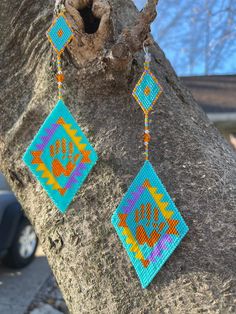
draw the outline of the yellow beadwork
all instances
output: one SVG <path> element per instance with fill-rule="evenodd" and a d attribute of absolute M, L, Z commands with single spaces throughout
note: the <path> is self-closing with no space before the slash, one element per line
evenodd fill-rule
<path fill-rule="evenodd" d="M 60 7 L 58 12 L 57 12 L 53 22 L 51 26 L 47 32 L 47 35 L 48 39 L 52 45 L 53 49 L 56 51 L 57 55 L 57 73 L 56 78 L 58 85 L 58 99 L 61 100 L 62 98 L 62 89 L 64 80 L 64 76 L 62 72 L 61 55 L 68 44 L 70 43 L 74 36 L 71 27 L 64 14 L 65 10 L 64 8 Z"/>
<path fill-rule="evenodd" d="M 144 71 L 140 79 L 136 85 L 133 91 L 133 96 L 138 103 L 141 107 L 144 112 L 145 116 L 145 130 L 143 138 L 145 149 L 145 159 L 148 160 L 149 158 L 149 143 L 151 139 L 149 128 L 149 118 L 148 116 L 154 105 L 157 101 L 159 97 L 162 93 L 162 88 L 159 83 L 156 77 L 152 73 L 149 68 L 151 60 L 151 56 L 148 52 L 148 48 L 144 48 L 145 56 Z"/>
<path fill-rule="evenodd" d="M 63 98 L 62 93 L 62 89 L 63 85 L 62 84 L 64 80 L 64 74 L 62 72 L 61 61 L 61 57 L 58 53 L 57 58 L 57 66 L 58 72 L 56 76 L 56 79 L 58 83 L 58 98 L 59 100 Z"/>
<path fill-rule="evenodd" d="M 47 33 L 47 37 L 53 48 L 56 52 L 56 53 L 61 55 L 64 51 L 68 43 L 69 43 L 73 40 L 74 36 L 73 31 L 72 33 L 72 28 L 70 24 L 66 18 L 64 12 L 62 12 L 64 11 L 60 12 L 54 20 L 52 24 Z M 67 39 L 65 44 L 61 49 L 57 49 L 57 48 L 54 42 L 53 41 L 52 37 L 50 35 L 50 30 L 55 26 L 57 22 L 60 17 L 61 17 L 65 20 L 67 25 L 71 32 L 70 36 Z M 63 29 L 59 29 L 58 33 L 57 34 L 60 39 L 64 34 Z"/>
<path fill-rule="evenodd" d="M 148 160 L 149 158 L 149 143 L 151 138 L 149 132 L 149 126 L 148 113 L 146 113 L 145 116 L 145 132 L 143 140 L 144 140 L 145 152 L 145 159 Z"/>

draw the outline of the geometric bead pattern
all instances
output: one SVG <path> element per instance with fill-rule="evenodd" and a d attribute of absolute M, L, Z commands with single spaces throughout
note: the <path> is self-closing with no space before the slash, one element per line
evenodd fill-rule
<path fill-rule="evenodd" d="M 66 46 L 70 41 L 73 37 L 73 33 L 64 15 L 61 13 L 54 21 L 48 31 L 47 34 L 48 39 L 51 43 L 57 54 L 61 54 L 64 50 Z"/>
<path fill-rule="evenodd" d="M 23 159 L 25 163 L 36 177 L 60 211 L 65 213 L 69 205 L 91 170 L 97 161 L 97 154 L 80 128 L 67 108 L 62 100 L 59 100 L 57 104 L 51 113 L 47 118 L 32 142 L 24 154 Z"/>
<path fill-rule="evenodd" d="M 185 222 L 152 166 L 150 162 L 146 161 L 144 165 L 131 185 L 112 217 L 112 222 L 124 247 L 127 252 L 141 282 L 142 287 L 146 288 L 157 274 L 189 230 Z"/>
<path fill-rule="evenodd" d="M 147 69 L 146 69 L 135 87 L 133 92 L 133 96 L 135 99 L 139 104 L 145 113 L 147 113 L 151 110 L 153 106 L 157 101 L 162 92 L 162 88 L 159 83 L 156 77 Z"/>

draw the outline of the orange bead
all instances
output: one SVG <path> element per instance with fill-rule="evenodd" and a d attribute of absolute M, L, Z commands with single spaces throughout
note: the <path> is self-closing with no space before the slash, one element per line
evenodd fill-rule
<path fill-rule="evenodd" d="M 144 140 L 144 142 L 150 142 L 151 137 L 150 134 L 146 133 L 145 133 L 143 138 Z"/>
<path fill-rule="evenodd" d="M 58 82 L 63 82 L 64 80 L 64 75 L 62 74 L 58 74 L 57 73 L 56 78 Z"/>

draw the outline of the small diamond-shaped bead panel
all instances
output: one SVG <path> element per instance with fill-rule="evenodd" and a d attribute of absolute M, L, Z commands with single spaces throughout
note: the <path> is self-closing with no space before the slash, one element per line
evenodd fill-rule
<path fill-rule="evenodd" d="M 188 231 L 188 227 L 182 217 L 156 173 L 149 161 L 146 161 L 144 165 L 131 185 L 114 214 L 112 218 L 112 222 L 124 247 L 127 252 L 141 282 L 143 288 L 147 287 L 180 243 Z"/>
<path fill-rule="evenodd" d="M 133 96 L 135 99 L 139 104 L 145 113 L 147 113 L 151 110 L 153 106 L 157 101 L 162 92 L 162 88 L 159 83 L 155 76 L 148 70 L 145 70 L 135 88 L 133 92 Z"/>
<path fill-rule="evenodd" d="M 26 164 L 39 181 L 55 204 L 62 213 L 65 213 L 67 208 L 75 195 L 82 185 L 84 181 L 95 164 L 97 160 L 97 154 L 67 108 L 61 99 L 55 107 L 42 126 L 24 155 L 23 159 Z"/>
<path fill-rule="evenodd" d="M 70 41 L 73 37 L 73 33 L 64 15 L 60 14 L 54 21 L 47 33 L 47 36 L 53 47 L 57 53 L 57 54 L 61 54 L 64 50 L 66 46 Z"/>

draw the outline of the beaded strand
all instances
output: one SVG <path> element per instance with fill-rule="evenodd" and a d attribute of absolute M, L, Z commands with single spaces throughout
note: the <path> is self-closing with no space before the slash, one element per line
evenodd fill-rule
<path fill-rule="evenodd" d="M 145 129 L 144 138 L 145 154 L 145 159 L 148 160 L 149 158 L 149 143 L 151 138 L 149 128 L 149 119 L 148 114 L 149 113 L 145 114 Z"/>
<path fill-rule="evenodd" d="M 64 74 L 62 73 L 61 58 L 61 57 L 58 53 L 57 58 L 57 73 L 56 77 L 58 85 L 58 99 L 61 100 L 63 98 L 62 93 L 62 88 L 64 80 Z"/>
<path fill-rule="evenodd" d="M 151 139 L 149 128 L 149 111 L 145 112 L 145 128 L 144 135 L 143 139 L 145 148 L 145 160 L 149 160 L 149 143 Z M 145 71 L 148 71 L 149 69 L 150 64 L 151 60 L 151 55 L 146 47 L 144 47 L 145 54 L 145 58 L 144 67 Z"/>

